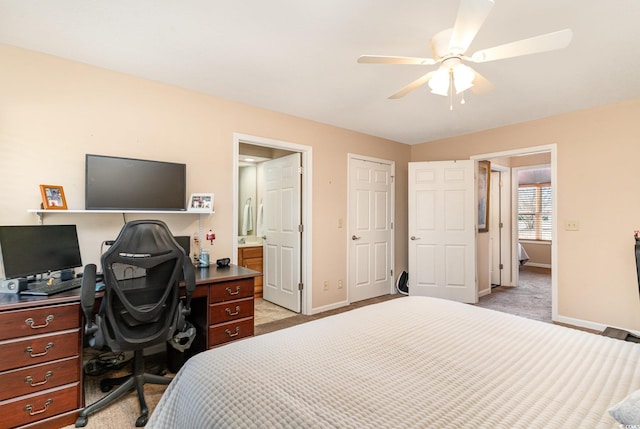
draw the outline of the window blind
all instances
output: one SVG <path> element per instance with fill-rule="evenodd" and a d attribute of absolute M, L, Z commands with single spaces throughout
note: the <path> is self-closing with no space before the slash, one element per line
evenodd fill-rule
<path fill-rule="evenodd" d="M 535 240 L 552 240 L 552 188 L 550 183 L 541 184 L 521 185 L 518 189 L 518 235 L 519 239 Z"/>

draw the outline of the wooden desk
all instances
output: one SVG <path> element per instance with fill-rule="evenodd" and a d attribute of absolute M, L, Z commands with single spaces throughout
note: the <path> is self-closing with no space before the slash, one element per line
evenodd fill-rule
<path fill-rule="evenodd" d="M 80 290 L 76 289 L 47 297 L 0 294 L 0 415 L 4 416 L 3 427 L 56 428 L 74 423 L 80 410 L 84 407 L 83 378 L 83 317 L 80 305 Z M 196 338 L 188 352 L 187 357 L 200 351 L 248 336 L 253 335 L 253 280 L 261 273 L 241 267 L 230 266 L 226 268 L 196 269 L 196 289 L 193 296 L 191 321 L 197 329 Z"/>

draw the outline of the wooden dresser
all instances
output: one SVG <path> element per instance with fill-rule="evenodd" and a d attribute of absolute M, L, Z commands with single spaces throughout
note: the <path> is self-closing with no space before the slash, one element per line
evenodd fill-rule
<path fill-rule="evenodd" d="M 195 325 L 197 332 L 196 338 L 190 349 L 186 350 L 187 358 L 198 352 L 253 335 L 254 331 L 254 278 L 261 273 L 240 266 L 232 265 L 225 268 L 212 267 L 196 270 L 196 288 L 192 301 L 192 311 L 189 317 L 190 322 Z"/>
<path fill-rule="evenodd" d="M 253 335 L 254 329 L 254 285 L 253 278 L 237 280 L 210 285 L 209 300 L 209 311 L 208 348 L 214 347 L 234 340 Z"/>
<path fill-rule="evenodd" d="M 2 418 L 2 427 L 59 427 L 73 423 L 83 403 L 83 395 L 81 371 L 81 355 L 82 347 L 80 306 L 77 298 L 72 302 L 64 302 L 65 298 L 42 300 L 25 301 L 11 305 L 4 305 L 6 300 L 13 298 L 17 301 L 17 296 L 3 297 L 3 304 L 0 310 L 0 412 Z"/>
<path fill-rule="evenodd" d="M 238 265 L 255 271 L 262 272 L 263 270 L 263 247 L 261 246 L 238 247 Z M 255 276 L 254 295 L 257 299 L 263 297 L 263 275 Z"/>

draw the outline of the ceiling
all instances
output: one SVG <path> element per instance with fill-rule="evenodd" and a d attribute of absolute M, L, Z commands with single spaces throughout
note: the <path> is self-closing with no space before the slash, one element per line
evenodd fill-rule
<path fill-rule="evenodd" d="M 567 49 L 479 64 L 470 64 L 496 86 L 494 90 L 479 97 L 467 90 L 466 103 L 449 110 L 449 99 L 429 93 L 426 85 L 399 99 L 389 100 L 388 96 L 437 66 L 372 64 L 357 64 L 356 59 L 363 54 L 431 57 L 429 38 L 454 24 L 459 2 L 449 0 L 178 0 L 0 0 L 0 42 L 126 73 L 404 143 L 415 144 L 640 97 L 640 0 L 495 0 L 495 5 L 468 52 L 567 28 L 573 30 L 573 40 Z"/>

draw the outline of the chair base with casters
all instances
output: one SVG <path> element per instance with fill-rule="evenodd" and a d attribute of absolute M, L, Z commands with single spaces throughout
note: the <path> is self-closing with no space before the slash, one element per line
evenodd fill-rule
<path fill-rule="evenodd" d="M 109 391 L 113 385 L 119 385 L 117 389 L 90 405 L 84 408 L 80 413 L 75 423 L 75 427 L 86 427 L 89 415 L 96 411 L 105 407 L 131 391 L 136 389 L 140 408 L 140 414 L 135 423 L 135 427 L 142 427 L 146 425 L 148 418 L 149 410 L 144 395 L 144 385 L 148 384 L 169 385 L 173 378 L 166 377 L 145 372 L 145 368 L 143 350 L 134 351 L 133 364 L 133 374 L 115 379 L 106 379 L 101 381 L 100 385 L 102 391 Z"/>

